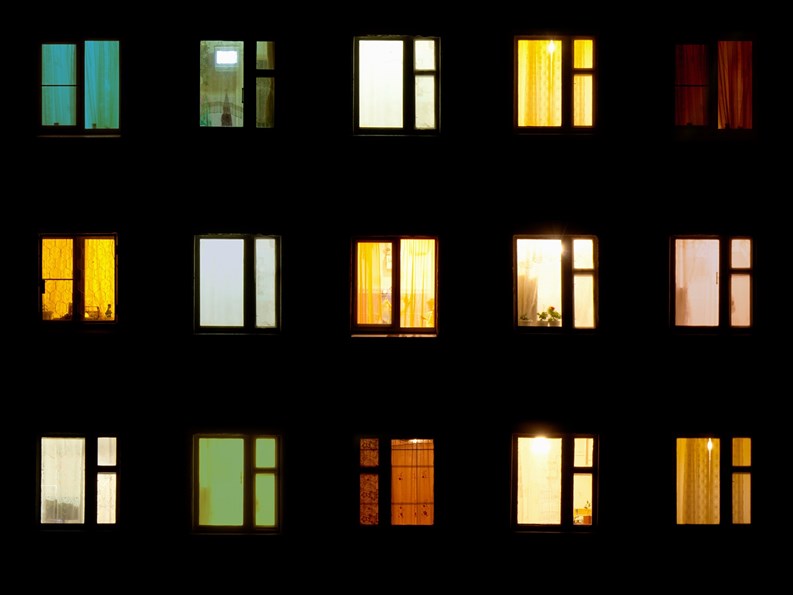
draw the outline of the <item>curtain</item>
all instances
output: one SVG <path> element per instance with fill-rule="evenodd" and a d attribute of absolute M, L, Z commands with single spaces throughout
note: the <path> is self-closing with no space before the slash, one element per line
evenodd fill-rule
<path fill-rule="evenodd" d="M 719 297 L 718 293 L 719 275 L 719 241 L 714 239 L 677 239 L 676 244 L 675 320 L 677 326 L 718 326 Z"/>
<path fill-rule="evenodd" d="M 562 126 L 562 43 L 558 40 L 518 40 L 518 99 L 518 126 Z"/>
<path fill-rule="evenodd" d="M 434 328 L 435 300 L 435 241 L 431 239 L 412 239 L 400 241 L 400 296 L 401 300 L 400 323 L 401 328 Z"/>
<path fill-rule="evenodd" d="M 115 320 L 115 239 L 84 239 L 84 298 L 85 318 L 93 320 Z"/>
<path fill-rule="evenodd" d="M 434 441 L 430 439 L 413 439 L 409 440 L 391 440 L 392 483 L 391 488 L 391 520 L 393 525 L 432 525 L 434 521 Z"/>
<path fill-rule="evenodd" d="M 119 125 L 119 41 L 85 41 L 85 129 L 117 129 Z"/>
<path fill-rule="evenodd" d="M 358 242 L 357 247 L 356 281 L 357 293 L 357 324 L 391 324 L 392 318 L 392 277 L 391 242 Z"/>
<path fill-rule="evenodd" d="M 42 523 L 56 523 L 79 524 L 84 523 L 85 503 L 85 438 L 41 438 L 41 502 L 40 519 Z"/>
<path fill-rule="evenodd" d="M 275 328 L 276 322 L 276 240 L 272 238 L 256 238 L 255 243 L 255 282 L 256 304 L 256 328 Z"/>
<path fill-rule="evenodd" d="M 360 512 L 359 516 L 361 525 L 379 525 L 379 476 L 376 472 L 379 466 L 379 438 L 362 438 L 360 442 L 360 466 L 363 470 L 360 474 Z"/>
<path fill-rule="evenodd" d="M 44 238 L 41 243 L 42 259 L 42 279 L 45 283 L 45 292 L 42 296 L 42 318 L 46 320 L 63 319 L 72 316 L 74 262 L 73 255 L 73 240 L 65 238 Z"/>
<path fill-rule="evenodd" d="M 404 41 L 399 40 L 358 40 L 358 122 L 360 127 L 403 128 Z"/>
<path fill-rule="evenodd" d="M 200 283 L 199 292 L 200 306 L 199 321 L 201 326 L 244 326 L 244 239 L 201 238 L 199 244 L 199 267 Z"/>
<path fill-rule="evenodd" d="M 66 126 L 75 126 L 76 119 L 76 46 L 72 44 L 42 44 L 42 125 L 49 126 L 55 125 Z"/>
<path fill-rule="evenodd" d="M 677 438 L 677 524 L 720 524 L 720 504 L 720 443 L 719 439 L 697 438 Z"/>
<path fill-rule="evenodd" d="M 752 43 L 747 41 L 740 42 L 732 41 L 723 41 L 718 43 L 718 129 L 752 129 Z"/>
<path fill-rule="evenodd" d="M 519 437 L 517 443 L 517 522 L 523 524 L 559 524 L 561 520 L 561 482 L 562 440 L 558 438 L 532 437 Z"/>
<path fill-rule="evenodd" d="M 518 313 L 519 323 L 532 325 L 537 323 L 537 313 L 543 311 L 552 306 L 561 313 L 561 240 L 553 239 L 518 239 L 517 243 L 518 295 Z"/>
<path fill-rule="evenodd" d="M 702 126 L 707 125 L 708 85 L 708 66 L 706 45 L 682 44 L 675 47 L 675 126 Z"/>

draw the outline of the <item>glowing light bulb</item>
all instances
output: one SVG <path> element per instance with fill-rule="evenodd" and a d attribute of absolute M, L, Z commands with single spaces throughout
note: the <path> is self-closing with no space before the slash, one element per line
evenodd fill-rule
<path fill-rule="evenodd" d="M 547 46 L 547 50 L 549 54 L 553 54 L 556 48 L 554 40 L 550 40 Z"/>
<path fill-rule="evenodd" d="M 707 448 L 709 452 L 711 452 L 713 448 L 712 438 L 709 438 L 707 444 Z"/>

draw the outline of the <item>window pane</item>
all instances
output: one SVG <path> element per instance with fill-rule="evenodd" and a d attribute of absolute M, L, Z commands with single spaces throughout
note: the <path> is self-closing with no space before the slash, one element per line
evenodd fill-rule
<path fill-rule="evenodd" d="M 399 128 L 403 127 L 403 81 L 404 71 L 403 42 L 399 40 L 358 40 L 359 57 L 358 71 L 359 93 L 359 127 Z"/>
<path fill-rule="evenodd" d="M 415 82 L 415 103 L 416 101 L 415 125 L 417 129 L 433 129 L 436 127 L 435 116 L 435 77 L 431 75 L 417 75 Z"/>
<path fill-rule="evenodd" d="M 401 328 L 434 328 L 435 292 L 435 241 L 431 239 L 405 239 L 400 241 L 400 296 L 401 300 L 400 323 Z"/>
<path fill-rule="evenodd" d="M 243 127 L 243 87 L 244 41 L 200 41 L 200 125 L 214 127 Z"/>
<path fill-rule="evenodd" d="M 734 268 L 751 268 L 751 247 L 752 243 L 750 239 L 742 238 L 744 239 L 731 239 L 731 266 Z"/>
<path fill-rule="evenodd" d="M 44 293 L 42 297 L 42 316 L 43 320 L 58 319 L 71 319 L 73 314 L 72 310 L 73 290 L 73 240 L 67 239 L 48 238 L 42 240 L 42 279 L 44 283 Z"/>
<path fill-rule="evenodd" d="M 425 439 L 412 439 L 408 440 L 391 440 L 392 485 L 391 490 L 391 525 L 432 525 L 434 521 L 434 441 Z"/>
<path fill-rule="evenodd" d="M 365 525 L 375 525 L 379 524 L 379 510 L 378 506 L 379 500 L 379 479 L 378 475 L 371 473 L 360 473 L 360 524 Z"/>
<path fill-rule="evenodd" d="M 594 279 L 592 275 L 586 274 L 576 274 L 574 277 L 574 328 L 594 328 L 595 324 L 594 305 Z"/>
<path fill-rule="evenodd" d="M 113 524 L 116 522 L 117 482 L 117 477 L 116 473 L 99 473 L 97 476 L 97 524 Z"/>
<path fill-rule="evenodd" d="M 751 277 L 748 275 L 741 275 L 735 274 L 731 276 L 731 325 L 735 327 L 748 327 L 751 323 Z"/>
<path fill-rule="evenodd" d="M 42 44 L 42 124 L 46 126 L 53 125 L 72 126 L 76 124 L 76 46 L 72 44 Z"/>
<path fill-rule="evenodd" d="M 561 263 L 562 245 L 559 239 L 517 239 L 517 291 L 519 324 L 536 326 L 540 323 L 538 313 L 546 311 L 551 306 L 561 313 Z"/>
<path fill-rule="evenodd" d="M 276 527 L 276 481 L 275 474 L 271 473 L 257 473 L 255 479 L 255 525 L 259 527 Z"/>
<path fill-rule="evenodd" d="M 592 474 L 586 473 L 576 473 L 573 477 L 573 520 L 574 524 L 592 525 L 592 489 L 593 483 L 592 478 Z"/>
<path fill-rule="evenodd" d="M 523 524 L 559 524 L 561 520 L 561 450 L 562 442 L 560 438 L 530 437 L 518 437 L 517 484 L 517 522 Z"/>
<path fill-rule="evenodd" d="M 115 320 L 115 239 L 84 239 L 85 278 L 84 294 L 85 320 Z"/>
<path fill-rule="evenodd" d="M 270 41 L 258 41 L 256 44 L 256 69 L 275 69 L 274 56 L 274 42 Z"/>
<path fill-rule="evenodd" d="M 271 77 L 257 77 L 256 82 L 256 126 L 259 128 L 270 128 L 274 127 L 274 93 L 275 79 Z"/>
<path fill-rule="evenodd" d="M 375 439 L 368 438 L 366 439 L 361 439 L 360 444 L 360 465 L 363 467 L 377 467 L 379 464 L 379 439 Z"/>
<path fill-rule="evenodd" d="M 718 46 L 718 129 L 752 129 L 752 43 L 747 41 L 719 41 Z"/>
<path fill-rule="evenodd" d="M 751 475 L 748 473 L 733 473 L 732 478 L 732 522 L 735 524 L 751 524 Z"/>
<path fill-rule="evenodd" d="M 733 466 L 751 466 L 751 438 L 733 438 L 732 442 L 733 454 L 733 458 L 732 462 Z"/>
<path fill-rule="evenodd" d="M 574 120 L 573 122 L 575 126 L 593 126 L 593 75 L 576 75 L 573 77 L 574 109 Z"/>
<path fill-rule="evenodd" d="M 241 526 L 243 522 L 244 442 L 242 438 L 199 438 L 198 503 L 199 525 L 218 526 Z"/>
<path fill-rule="evenodd" d="M 80 524 L 84 522 L 85 504 L 85 440 L 81 438 L 41 438 L 41 506 L 40 517 L 41 523 L 53 523 Z"/>
<path fill-rule="evenodd" d="M 594 269 L 594 241 L 590 239 L 573 239 L 573 269 Z"/>
<path fill-rule="evenodd" d="M 255 281 L 256 291 L 256 327 L 261 328 L 274 328 L 276 324 L 276 240 L 272 238 L 256 238 L 255 246 L 256 277 Z"/>
<path fill-rule="evenodd" d="M 415 40 L 414 45 L 414 54 L 415 70 L 435 70 L 435 40 Z"/>
<path fill-rule="evenodd" d="M 574 68 L 579 69 L 591 69 L 594 65 L 594 40 L 590 39 L 576 39 L 574 42 Z"/>
<path fill-rule="evenodd" d="M 698 438 L 677 438 L 677 524 L 720 524 L 719 496 L 720 484 L 720 439 Z"/>
<path fill-rule="evenodd" d="M 119 129 L 119 41 L 85 41 L 85 129 Z"/>
<path fill-rule="evenodd" d="M 594 442 L 594 438 L 574 438 L 574 467 L 592 467 L 593 463 Z"/>
<path fill-rule="evenodd" d="M 718 322 L 719 295 L 718 291 L 719 269 L 719 241 L 706 239 L 677 239 L 676 243 L 675 300 L 675 324 L 681 326 L 716 326 Z"/>
<path fill-rule="evenodd" d="M 358 242 L 357 247 L 356 279 L 357 293 L 357 312 L 356 319 L 359 324 L 392 324 L 392 244 L 388 242 Z"/>
<path fill-rule="evenodd" d="M 255 463 L 257 468 L 276 468 L 276 438 L 257 438 L 255 442 L 255 450 L 256 454 Z"/>
<path fill-rule="evenodd" d="M 244 241 L 240 239 L 201 239 L 199 244 L 200 256 L 200 326 L 242 326 L 244 318 L 244 301 L 243 297 L 244 281 L 243 267 L 244 263 Z"/>
<path fill-rule="evenodd" d="M 696 126 L 703 126 L 707 124 L 708 82 L 708 64 L 706 47 L 702 45 L 685 44 L 675 46 L 675 124 L 679 126 L 689 125 Z"/>
<path fill-rule="evenodd" d="M 558 40 L 518 40 L 518 71 L 517 76 L 518 126 L 562 126 L 562 43 Z"/>
<path fill-rule="evenodd" d="M 114 437 L 99 437 L 97 440 L 97 466 L 116 466 L 117 448 L 117 439 Z"/>

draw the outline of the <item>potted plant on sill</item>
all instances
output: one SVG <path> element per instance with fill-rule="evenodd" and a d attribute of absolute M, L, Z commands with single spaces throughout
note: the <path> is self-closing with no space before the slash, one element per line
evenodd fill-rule
<path fill-rule="evenodd" d="M 538 325 L 543 326 L 561 326 L 561 315 L 554 306 L 550 306 L 545 310 L 537 313 L 538 319 Z"/>

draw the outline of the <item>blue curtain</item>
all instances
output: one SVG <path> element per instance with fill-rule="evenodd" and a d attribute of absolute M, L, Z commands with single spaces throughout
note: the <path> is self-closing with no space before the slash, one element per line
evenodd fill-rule
<path fill-rule="evenodd" d="M 119 41 L 85 41 L 85 129 L 119 129 Z"/>

